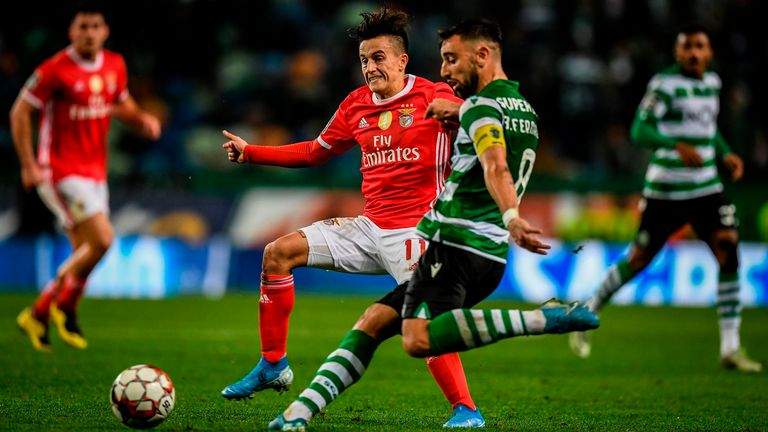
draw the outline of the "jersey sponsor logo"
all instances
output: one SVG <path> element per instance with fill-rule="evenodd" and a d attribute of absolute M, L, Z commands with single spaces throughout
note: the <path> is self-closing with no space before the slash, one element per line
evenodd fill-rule
<path fill-rule="evenodd" d="M 416 110 L 416 108 L 412 108 L 412 104 L 409 104 L 410 108 L 397 109 L 400 114 L 399 119 L 399 123 L 401 127 L 408 127 L 413 124 L 414 118 L 413 114 Z"/>
<path fill-rule="evenodd" d="M 88 84 L 89 88 L 92 93 L 97 94 L 101 93 L 104 87 L 104 83 L 100 75 L 96 74 L 90 77 Z"/>
<path fill-rule="evenodd" d="M 382 112 L 379 116 L 378 123 L 378 127 L 382 130 L 386 130 L 391 126 L 392 120 L 392 112 L 390 111 L 384 111 L 386 112 Z"/>
<path fill-rule="evenodd" d="M 27 79 L 27 80 L 24 85 L 29 91 L 34 90 L 39 82 L 40 78 L 40 73 L 36 71 Z"/>
<path fill-rule="evenodd" d="M 378 149 L 383 147 L 387 147 L 387 148 L 391 147 L 392 136 L 390 135 L 375 135 L 373 141 L 374 148 Z"/>
<path fill-rule="evenodd" d="M 98 119 L 108 117 L 111 113 L 111 106 L 105 104 L 93 106 L 74 105 L 74 104 L 69 107 L 69 116 L 71 120 L 83 120 Z"/>
<path fill-rule="evenodd" d="M 714 107 L 708 106 L 704 106 L 697 110 L 685 110 L 684 113 L 685 120 L 705 126 L 709 126 L 715 122 L 717 115 L 717 111 Z"/>
<path fill-rule="evenodd" d="M 358 124 L 358 128 L 362 129 L 363 128 L 369 127 L 369 124 L 363 116 Z"/>
<path fill-rule="evenodd" d="M 364 167 L 370 167 L 389 163 L 393 163 L 405 161 L 415 161 L 419 160 L 421 156 L 417 147 L 406 147 L 404 148 L 398 148 L 394 149 L 388 148 L 383 149 L 372 152 L 367 152 L 363 151 L 362 156 L 362 162 Z"/>

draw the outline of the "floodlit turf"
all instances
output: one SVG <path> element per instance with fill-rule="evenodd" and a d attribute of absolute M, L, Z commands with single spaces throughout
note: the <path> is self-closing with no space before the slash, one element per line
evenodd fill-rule
<path fill-rule="evenodd" d="M 81 307 L 81 324 L 91 345 L 83 352 L 67 347 L 53 334 L 53 354 L 37 354 L 15 326 L 15 316 L 33 297 L 0 294 L 0 430 L 128 430 L 113 417 L 107 397 L 114 377 L 124 368 L 137 363 L 152 363 L 168 372 L 177 387 L 176 409 L 157 430 L 264 430 L 267 423 L 289 403 L 309 381 L 326 354 L 332 351 L 370 299 L 298 295 L 292 326 L 289 358 L 296 374 L 294 386 L 288 393 L 262 392 L 248 402 L 227 401 L 219 396 L 219 390 L 248 372 L 258 359 L 256 295 L 233 295 L 220 300 L 181 298 L 163 301 L 85 300 Z M 611 307 L 602 316 L 604 327 L 595 333 L 593 356 L 587 360 L 576 359 L 567 349 L 567 336 L 517 338 L 463 354 L 471 389 L 486 418 L 489 430 L 627 430 L 730 430 L 755 431 L 768 429 L 768 373 L 748 376 L 719 368 L 716 317 L 713 309 Z M 387 342 L 377 353 L 366 376 L 310 424 L 317 431 L 346 430 L 397 431 L 438 430 L 451 412 L 422 361 L 404 356 L 398 338 Z M 743 342 L 755 358 L 768 361 L 768 309 L 744 311 Z M 493 302 L 495 308 L 513 305 Z"/>

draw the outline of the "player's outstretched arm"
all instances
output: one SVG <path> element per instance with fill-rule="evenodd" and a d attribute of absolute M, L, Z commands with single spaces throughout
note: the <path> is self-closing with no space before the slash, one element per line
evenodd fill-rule
<path fill-rule="evenodd" d="M 40 184 L 43 180 L 43 173 L 37 162 L 34 153 L 32 125 L 32 114 L 37 109 L 20 95 L 16 100 L 10 112 L 10 120 L 11 132 L 14 144 L 19 160 L 21 167 L 21 176 L 22 184 L 25 190 L 29 190 Z"/>
<path fill-rule="evenodd" d="M 317 140 L 301 142 L 279 146 L 262 146 L 249 144 L 242 138 L 225 130 L 221 133 L 229 140 L 221 146 L 227 150 L 227 156 L 230 161 L 240 163 L 247 163 L 295 168 L 300 167 L 307 167 L 320 165 L 330 159 L 335 153 L 324 147 Z"/>
<path fill-rule="evenodd" d="M 159 119 L 153 115 L 141 109 L 129 94 L 125 99 L 118 103 L 113 108 L 113 115 L 125 123 L 131 125 L 139 130 L 141 134 L 150 139 L 155 140 L 159 139 L 161 132 L 161 125 Z"/>

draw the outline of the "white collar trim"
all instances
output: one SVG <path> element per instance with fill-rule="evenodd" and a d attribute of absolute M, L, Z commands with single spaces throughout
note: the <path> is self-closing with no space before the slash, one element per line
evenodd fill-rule
<path fill-rule="evenodd" d="M 407 80 L 405 87 L 401 91 L 394 95 L 390 97 L 385 99 L 381 99 L 374 93 L 372 93 L 372 99 L 373 103 L 377 105 L 381 105 L 392 101 L 397 99 L 410 92 L 413 87 L 415 83 L 415 76 L 410 74 L 406 74 Z"/>
<path fill-rule="evenodd" d="M 79 56 L 71 45 L 66 48 L 66 52 L 69 57 L 82 69 L 86 71 L 91 72 L 101 69 L 104 59 L 104 55 L 102 50 L 98 52 L 95 59 L 91 61 L 86 60 Z"/>

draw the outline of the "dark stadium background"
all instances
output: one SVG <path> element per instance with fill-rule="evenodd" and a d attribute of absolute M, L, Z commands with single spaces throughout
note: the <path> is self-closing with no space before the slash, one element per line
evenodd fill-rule
<path fill-rule="evenodd" d="M 249 403 L 234 403 L 219 396 L 222 387 L 246 373 L 258 358 L 258 289 L 261 252 L 266 241 L 322 217 L 359 212 L 359 153 L 351 152 L 319 168 L 291 170 L 229 164 L 224 157 L 220 129 L 226 128 L 258 143 L 276 144 L 314 138 L 348 92 L 361 84 L 356 45 L 344 32 L 379 2 L 275 0 L 269 1 L 105 1 L 112 34 L 107 46 L 126 56 L 134 98 L 163 119 L 164 135 L 158 143 L 144 142 L 115 120 L 110 141 L 110 183 L 112 218 L 119 237 L 91 278 L 79 318 L 90 345 L 86 351 L 72 350 L 52 331 L 53 354 L 36 353 L 13 323 L 69 253 L 65 238 L 55 234 L 52 218 L 33 193 L 21 193 L 17 159 L 10 138 L 7 112 L 33 68 L 67 44 L 66 32 L 74 0 L 0 0 L 0 430 L 36 431 L 118 430 L 107 396 L 115 375 L 132 364 L 150 363 L 168 372 L 177 388 L 177 408 L 158 431 L 236 431 L 262 429 L 296 397 L 366 306 L 393 285 L 389 276 L 352 276 L 311 269 L 296 272 L 296 308 L 291 318 L 289 356 L 297 377 L 289 393 L 261 392 Z M 768 2 L 756 0 L 449 0 L 401 2 L 413 16 L 409 71 L 437 81 L 439 61 L 436 29 L 471 16 L 497 18 L 506 34 L 504 66 L 540 115 L 541 146 L 521 210 L 547 233 L 555 246 L 547 261 L 536 261 L 524 250 L 510 260 L 508 275 L 518 275 L 482 307 L 527 308 L 552 296 L 583 300 L 599 285 L 604 269 L 625 250 L 637 227 L 637 202 L 649 153 L 628 142 L 629 125 L 651 74 L 671 63 L 675 30 L 688 21 L 699 21 L 712 29 L 716 70 L 724 80 L 719 123 L 725 137 L 746 162 L 746 178 L 737 184 L 725 183 L 727 194 L 739 205 L 743 313 L 742 342 L 752 358 L 768 361 L 768 39 L 765 24 Z M 518 338 L 461 355 L 471 390 L 487 421 L 486 430 L 542 431 L 665 430 L 759 431 L 768 429 L 768 373 L 745 375 L 723 369 L 718 361 L 716 294 L 717 267 L 705 245 L 680 241 L 613 299 L 622 305 L 605 309 L 589 360 L 574 358 L 564 336 Z M 313 431 L 438 431 L 451 412 L 420 360 L 405 357 L 398 337 L 380 347 L 364 379 L 313 420 Z"/>
<path fill-rule="evenodd" d="M 257 249 L 275 235 L 301 226 L 279 225 L 259 237 L 242 240 L 232 228 L 246 191 L 274 187 L 325 189 L 326 215 L 359 212 L 359 153 L 354 150 L 318 168 L 295 170 L 234 165 L 225 160 L 220 129 L 227 128 L 253 142 L 273 145 L 315 138 L 344 96 L 361 84 L 356 44 L 344 30 L 358 23 L 360 12 L 378 7 L 378 2 L 300 1 L 160 1 L 104 2 L 112 32 L 107 46 L 125 55 L 130 73 L 130 90 L 139 103 L 162 118 L 164 134 L 156 144 L 141 139 L 115 120 L 110 139 L 110 186 L 113 218 L 118 234 L 169 235 L 203 241 L 218 233 Z M 673 62 L 672 48 L 676 31 L 687 22 L 700 22 L 711 29 L 715 55 L 714 68 L 724 79 L 719 124 L 728 142 L 746 160 L 745 180 L 735 185 L 726 180 L 726 192 L 738 206 L 743 240 L 768 242 L 768 86 L 764 77 L 768 66 L 768 42 L 763 29 L 768 7 L 765 2 L 742 0 L 648 0 L 476 1 L 406 2 L 402 6 L 413 15 L 409 72 L 438 80 L 439 59 L 436 30 L 466 17 L 483 16 L 499 20 L 505 34 L 504 63 L 510 77 L 521 82 L 521 89 L 540 115 L 541 142 L 524 206 L 550 236 L 573 242 L 596 239 L 627 244 L 638 225 L 636 205 L 649 152 L 629 142 L 628 129 L 651 74 Z M 22 84 L 40 62 L 68 44 L 66 33 L 74 1 L 27 1 L 0 4 L 0 112 L 7 113 Z M 53 223 L 34 193 L 21 192 L 17 159 L 11 141 L 7 115 L 0 115 L 0 239 L 54 231 Z"/>

